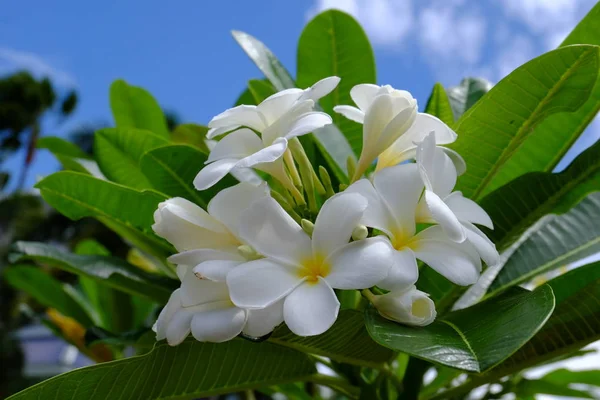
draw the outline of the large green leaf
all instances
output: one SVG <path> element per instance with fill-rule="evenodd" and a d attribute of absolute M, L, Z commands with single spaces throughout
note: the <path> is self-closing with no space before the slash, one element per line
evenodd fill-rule
<path fill-rule="evenodd" d="M 173 142 L 181 144 L 187 144 L 193 146 L 197 148 L 201 151 L 205 153 L 209 152 L 208 148 L 206 144 L 206 135 L 208 131 L 208 127 L 200 125 L 192 124 L 182 124 L 177 126 L 176 126 L 171 135 L 171 138 Z"/>
<path fill-rule="evenodd" d="M 459 85 L 447 89 L 447 94 L 454 118 L 456 121 L 484 95 L 491 89 L 493 85 L 485 79 L 479 78 L 464 78 Z"/>
<path fill-rule="evenodd" d="M 295 87 L 294 81 L 288 72 L 270 50 L 261 42 L 252 36 L 246 33 L 238 31 L 233 31 L 232 33 L 235 39 L 251 59 L 259 68 L 278 91 Z M 347 158 L 355 156 L 348 142 L 344 136 L 335 125 L 331 124 L 312 133 L 315 143 L 324 157 L 332 171 L 340 182 L 347 182 Z"/>
<path fill-rule="evenodd" d="M 352 121 L 333 111 L 333 107 L 337 105 L 349 105 L 353 104 L 349 91 L 357 84 L 366 83 L 376 83 L 376 74 L 374 54 L 368 38 L 359 23 L 352 16 L 337 10 L 328 10 L 314 17 L 305 27 L 299 40 L 297 59 L 297 75 L 296 82 L 299 87 L 307 87 L 324 78 L 332 76 L 337 76 L 341 78 L 340 84 L 332 93 L 319 101 L 325 112 L 331 115 L 334 122 L 346 137 L 355 155 L 359 155 L 362 148 L 362 125 Z"/>
<path fill-rule="evenodd" d="M 322 335 L 310 337 L 302 337 L 294 335 L 286 326 L 282 326 L 276 330 L 269 340 L 275 343 L 309 353 L 324 356 L 336 361 L 363 366 L 379 367 L 384 363 L 391 360 L 395 354 L 385 347 L 379 345 L 372 340 L 365 329 L 363 313 L 355 310 L 342 310 L 333 326 Z"/>
<path fill-rule="evenodd" d="M 498 186 L 491 181 L 503 173 L 506 180 L 505 165 L 541 121 L 551 114 L 577 110 L 588 98 L 598 75 L 599 57 L 599 50 L 598 46 L 579 45 L 565 47 L 549 52 L 532 60 L 518 68 L 494 87 L 460 118 L 455 127 L 459 137 L 452 147 L 462 155 L 468 166 L 466 173 L 459 180 L 457 189 L 462 191 L 466 197 L 477 200 Z"/>
<path fill-rule="evenodd" d="M 583 370 L 573 371 L 566 369 L 559 369 L 548 373 L 541 378 L 547 381 L 558 385 L 573 384 L 583 384 L 595 386 L 600 386 L 600 370 Z"/>
<path fill-rule="evenodd" d="M 45 399 L 78 400 L 84 398 L 88 400 L 122 399 L 139 400 L 168 399 L 195 399 L 283 383 L 306 380 L 316 372 L 314 365 L 305 354 L 267 342 L 253 343 L 238 339 L 220 344 L 204 343 L 188 340 L 175 347 L 170 347 L 164 342 L 158 343 L 151 352 L 143 355 L 75 370 L 50 379 L 29 388 L 11 397 L 11 400 Z"/>
<path fill-rule="evenodd" d="M 53 246 L 41 243 L 31 242 L 17 242 L 14 246 L 14 251 L 11 255 L 11 262 L 31 260 L 53 266 L 75 274 L 85 276 L 122 291 L 154 300 L 160 303 L 166 303 L 171 293 L 176 287 L 176 281 L 145 272 L 138 268 L 127 263 L 119 258 L 106 256 L 86 255 L 79 255 L 62 251 Z"/>
<path fill-rule="evenodd" d="M 169 132 L 164 114 L 157 102 L 149 92 L 142 88 L 130 85 L 123 80 L 117 80 L 110 86 L 110 103 L 112 111 L 117 127 L 126 128 L 137 128 L 151 131 L 156 134 L 165 137 L 169 137 Z"/>
<path fill-rule="evenodd" d="M 491 240 L 495 242 L 499 249 L 503 249 L 518 239 L 523 232 L 542 217 L 550 213 L 559 214 L 566 212 L 582 200 L 585 196 L 594 191 L 600 191 L 600 141 L 579 156 L 567 169 L 560 173 L 533 172 L 522 176 L 486 196 L 480 203 L 490 216 L 494 224 L 494 230 L 487 232 Z"/>
<path fill-rule="evenodd" d="M 169 143 L 166 139 L 151 132 L 132 128 L 107 128 L 95 132 L 94 153 L 100 168 L 106 177 L 115 182 L 137 189 L 148 189 L 152 187 L 150 183 L 142 172 L 139 165 L 142 155 L 146 152 Z"/>
<path fill-rule="evenodd" d="M 446 92 L 443 87 L 440 83 L 436 83 L 429 98 L 425 108 L 425 113 L 432 115 L 437 117 L 445 123 L 451 126 L 454 122 L 453 111 L 448 97 Z"/>
<path fill-rule="evenodd" d="M 447 314 L 430 325 L 420 328 L 405 326 L 385 319 L 371 306 L 366 311 L 366 326 L 372 338 L 381 345 L 439 364 L 472 372 L 483 372 L 500 363 L 516 351 L 534 335 L 544 324 L 554 309 L 554 298 L 550 287 L 544 286 L 532 292 L 520 290 L 491 299 L 467 309 Z"/>
<path fill-rule="evenodd" d="M 559 216 L 552 215 L 545 218 L 528 231 L 514 248 L 509 249 L 510 255 L 490 287 L 488 292 L 490 296 L 511 286 L 527 281 L 539 274 L 571 263 L 600 252 L 600 193 L 593 193 L 583 200 L 568 212 Z"/>
<path fill-rule="evenodd" d="M 68 171 L 62 171 L 51 175 L 36 184 L 43 198 L 52 206 L 70 219 L 76 220 L 86 217 L 92 217 L 97 219 L 119 233 L 142 249 L 158 256 L 165 255 L 173 252 L 173 248 L 165 241 L 157 237 L 152 231 L 153 215 L 160 202 L 166 200 L 164 196 L 151 191 L 140 192 L 126 187 L 79 173 Z"/>
<path fill-rule="evenodd" d="M 535 128 L 526 141 L 515 151 L 513 156 L 499 172 L 498 176 L 491 181 L 490 189 L 500 186 L 518 176 L 531 171 L 552 171 L 571 146 L 597 114 L 600 107 L 600 78 L 594 83 L 590 82 L 589 87 L 594 89 L 589 98 L 576 112 L 555 114 L 549 117 Z M 561 46 L 580 44 L 600 45 L 600 3 L 593 8 L 564 41 Z"/>
<path fill-rule="evenodd" d="M 39 149 L 47 149 L 53 154 L 65 169 L 88 174 L 98 174 L 99 170 L 98 166 L 94 160 L 77 146 L 70 142 L 58 137 L 53 137 L 44 137 L 39 139 L 36 145 Z"/>
<path fill-rule="evenodd" d="M 72 295 L 64 287 L 62 283 L 37 267 L 28 265 L 15 265 L 6 269 L 3 274 L 4 279 L 12 286 L 29 294 L 44 306 L 58 310 L 61 314 L 71 317 L 86 327 L 93 325 L 93 321 L 86 311 Z"/>

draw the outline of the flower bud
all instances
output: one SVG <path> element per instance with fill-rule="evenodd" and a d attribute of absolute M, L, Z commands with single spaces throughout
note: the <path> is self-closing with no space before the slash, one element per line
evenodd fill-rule
<path fill-rule="evenodd" d="M 301 226 L 304 231 L 311 237 L 314 229 L 314 224 L 310 221 L 306 219 L 302 219 L 301 222 Z"/>
<path fill-rule="evenodd" d="M 237 249 L 238 253 L 247 260 L 250 261 L 262 258 L 253 248 L 247 245 L 239 245 Z"/>
<path fill-rule="evenodd" d="M 373 296 L 371 300 L 373 304 L 382 316 L 386 318 L 403 324 L 415 326 L 425 326 L 433 322 L 436 316 L 435 303 L 430 299 L 428 294 L 418 290 L 414 285 L 407 289 L 400 291 L 394 291 L 383 295 Z"/>
<path fill-rule="evenodd" d="M 368 234 L 368 230 L 366 226 L 362 225 L 357 225 L 354 229 L 352 233 L 352 239 L 357 241 L 360 240 L 367 238 Z"/>

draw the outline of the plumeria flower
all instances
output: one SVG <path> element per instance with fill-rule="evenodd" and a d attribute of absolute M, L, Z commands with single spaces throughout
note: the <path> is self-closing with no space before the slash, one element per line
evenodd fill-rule
<path fill-rule="evenodd" d="M 457 173 L 455 165 L 446 152 L 436 146 L 435 135 L 430 132 L 417 147 L 416 159 L 420 174 L 425 184 L 425 191 L 422 199 L 417 209 L 416 220 L 423 223 L 439 223 L 452 240 L 459 242 L 467 240 L 472 244 L 486 264 L 493 265 L 497 262 L 499 256 L 495 246 L 483 232 L 473 224 L 478 224 L 493 229 L 493 224 L 487 213 L 478 204 L 471 200 L 463 197 L 461 192 L 452 192 L 457 180 Z"/>
<path fill-rule="evenodd" d="M 309 133 L 331 123 L 331 117 L 326 113 L 314 111 L 315 102 L 335 89 L 340 80 L 337 76 L 323 79 L 308 89 L 288 89 L 277 93 L 267 98 L 257 106 L 241 105 L 228 110 L 214 117 L 209 124 L 208 138 L 212 138 L 227 132 L 231 132 L 216 144 L 211 151 L 205 167 L 200 171 L 194 180 L 195 189 L 202 190 L 211 187 L 231 171 L 251 167 L 266 172 L 276 178 L 287 187 L 290 183 L 283 162 L 282 157 L 287 149 L 287 143 L 289 139 Z"/>
<path fill-rule="evenodd" d="M 362 84 L 352 87 L 350 94 L 358 108 L 344 105 L 334 107 L 334 111 L 338 112 L 349 119 L 363 124 L 363 148 L 356 167 L 356 171 L 352 180 L 357 180 L 380 154 L 389 147 L 412 126 L 417 114 L 417 102 L 409 92 L 395 89 L 388 85 L 382 87 L 371 84 Z"/>
<path fill-rule="evenodd" d="M 397 291 L 393 291 L 383 295 L 371 295 L 370 300 L 382 316 L 390 320 L 413 326 L 424 326 L 428 325 L 434 321 L 436 316 L 435 304 L 429 297 L 427 293 L 418 290 L 412 285 L 405 289 Z"/>
<path fill-rule="evenodd" d="M 341 193 L 332 197 L 325 202 L 317 217 L 311 237 L 272 199 L 254 203 L 243 216 L 240 232 L 245 241 L 266 258 L 249 262 L 234 269 L 227 276 L 231 299 L 239 308 L 262 309 L 283 300 L 284 320 L 292 332 L 302 336 L 318 335 L 329 329 L 337 318 L 340 305 L 333 289 L 361 289 L 373 286 L 387 275 L 391 261 L 391 248 L 380 238 L 370 238 L 348 243 L 353 231 L 367 208 L 367 201 L 362 195 Z"/>
<path fill-rule="evenodd" d="M 477 281 L 481 267 L 481 262 L 474 249 L 467 243 L 456 243 L 449 238 L 439 226 L 432 226 L 417 233 L 415 218 L 416 208 L 424 188 L 418 170 L 417 165 L 413 163 L 400 165 L 384 169 L 375 173 L 372 182 L 363 178 L 350 186 L 345 192 L 359 193 L 367 199 L 369 204 L 361 219 L 361 224 L 374 228 L 384 233 L 385 241 L 392 251 L 394 260 L 387 277 L 377 285 L 391 291 L 406 289 L 417 282 L 418 276 L 417 258 L 422 261 L 454 283 L 461 285 L 470 285 Z"/>
<path fill-rule="evenodd" d="M 227 286 L 225 282 L 200 279 L 194 274 L 191 267 L 180 264 L 178 268 L 178 275 L 182 282 L 181 288 L 174 291 L 167 304 L 161 312 L 153 328 L 156 333 L 157 340 L 167 339 L 169 345 L 174 346 L 179 344 L 191 333 L 196 340 L 203 342 L 224 342 L 232 339 L 241 333 L 254 337 L 260 337 L 269 333 L 283 321 L 283 303 L 279 302 L 261 310 L 246 310 L 234 306 L 230 300 Z"/>

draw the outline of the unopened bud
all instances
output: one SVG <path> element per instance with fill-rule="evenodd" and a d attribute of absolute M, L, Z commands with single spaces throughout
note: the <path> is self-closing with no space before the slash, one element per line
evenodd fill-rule
<path fill-rule="evenodd" d="M 259 254 L 251 247 L 247 245 L 241 245 L 237 247 L 238 254 L 239 254 L 247 260 L 249 261 L 254 260 L 261 258 L 260 254 Z"/>
<path fill-rule="evenodd" d="M 366 239 L 369 233 L 367 227 L 363 225 L 357 225 L 352 232 L 352 239 L 356 241 Z"/>
<path fill-rule="evenodd" d="M 413 285 L 407 289 L 400 291 L 393 291 L 384 295 L 377 295 L 371 296 L 370 300 L 384 318 L 404 324 L 415 326 L 424 326 L 428 325 L 434 321 L 436 316 L 435 304 L 429 297 L 427 293 L 420 291 Z"/>
<path fill-rule="evenodd" d="M 301 226 L 304 231 L 311 237 L 314 229 L 314 224 L 310 221 L 306 219 L 302 219 L 301 222 Z"/>
<path fill-rule="evenodd" d="M 351 177 L 353 177 L 356 172 L 356 160 L 353 156 L 349 156 L 346 161 L 347 167 L 348 176 Z"/>

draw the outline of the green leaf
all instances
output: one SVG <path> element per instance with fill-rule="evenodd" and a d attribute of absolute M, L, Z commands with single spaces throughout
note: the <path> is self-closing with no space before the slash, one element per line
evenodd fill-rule
<path fill-rule="evenodd" d="M 337 76 L 341 78 L 339 85 L 331 94 L 323 98 L 319 102 L 325 112 L 332 116 L 334 122 L 347 139 L 355 155 L 359 155 L 362 148 L 362 125 L 352 121 L 333 111 L 333 107 L 337 105 L 349 105 L 354 104 L 350 96 L 350 91 L 355 85 L 365 83 L 376 83 L 376 72 L 374 54 L 370 43 L 363 29 L 355 19 L 346 13 L 336 10 L 328 10 L 314 17 L 305 27 L 299 40 L 297 60 L 297 85 L 302 88 L 307 87 L 326 77 Z"/>
<path fill-rule="evenodd" d="M 598 75 L 599 59 L 597 46 L 579 45 L 565 47 L 549 52 L 532 60 L 518 68 L 494 87 L 460 118 L 455 126 L 459 138 L 452 147 L 462 155 L 468 167 L 466 172 L 459 181 L 457 190 L 461 190 L 466 197 L 477 200 L 499 186 L 493 180 L 502 175 L 505 182 L 515 177 L 509 171 L 505 171 L 505 165 L 541 121 L 551 114 L 576 110 L 587 100 Z"/>
<path fill-rule="evenodd" d="M 99 167 L 107 178 L 115 182 L 137 189 L 148 189 L 152 187 L 150 183 L 142 172 L 139 165 L 142 155 L 146 152 L 169 143 L 167 140 L 148 131 L 130 128 L 107 128 L 95 132 L 94 151 Z"/>
<path fill-rule="evenodd" d="M 500 186 L 518 176 L 531 171 L 552 171 L 597 114 L 600 109 L 600 77 L 594 83 L 589 82 L 589 88 L 594 87 L 588 100 L 575 112 L 554 114 L 539 124 L 507 163 L 501 172 L 491 183 L 490 189 Z M 583 44 L 600 45 L 600 28 L 598 22 L 600 18 L 600 4 L 596 4 L 593 8 L 564 41 L 560 47 L 576 44 Z"/>
<path fill-rule="evenodd" d="M 467 309 L 448 314 L 425 327 L 418 328 L 401 325 L 381 317 L 374 307 L 368 307 L 365 316 L 367 329 L 372 338 L 378 343 L 397 351 L 401 351 L 422 359 L 450 367 L 478 373 L 488 370 L 504 360 L 516 351 L 542 327 L 554 309 L 554 298 L 550 287 L 544 286 L 532 292 L 522 290 L 494 298 Z"/>
<path fill-rule="evenodd" d="M 204 126 L 193 124 L 181 124 L 176 127 L 172 133 L 171 138 L 173 142 L 181 144 L 187 144 L 198 148 L 201 152 L 205 153 L 209 152 L 205 141 L 208 128 Z"/>
<path fill-rule="evenodd" d="M 582 259 L 600 251 L 600 193 L 595 193 L 590 195 L 567 213 L 560 215 L 551 215 L 545 218 L 525 233 L 516 246 L 510 249 L 508 260 L 499 266 L 500 271 L 490 286 L 488 296 L 491 296 L 511 286 L 527 281 L 540 274 Z"/>
<path fill-rule="evenodd" d="M 258 104 L 265 100 L 268 97 L 276 93 L 274 86 L 267 80 L 252 79 L 248 83 L 248 89 L 253 99 L 255 104 Z"/>
<path fill-rule="evenodd" d="M 142 192 L 76 172 L 62 171 L 51 175 L 36 184 L 44 200 L 61 213 L 71 219 L 76 220 L 86 217 L 94 217 L 129 240 L 142 249 L 160 257 L 173 253 L 173 248 L 165 241 L 154 234 L 151 227 L 153 223 L 153 215 L 159 203 L 165 200 L 164 196 L 151 191 Z"/>
<path fill-rule="evenodd" d="M 362 366 L 380 367 L 384 363 L 391 360 L 395 354 L 385 347 L 379 345 L 372 340 L 365 329 L 363 313 L 353 310 L 342 310 L 333 326 L 328 331 L 321 335 L 313 337 L 302 337 L 294 335 L 286 326 L 282 326 L 274 332 L 269 341 L 304 352 L 324 356 L 336 361 Z"/>
<path fill-rule="evenodd" d="M 440 83 L 436 83 L 431 94 L 429 98 L 425 109 L 425 113 L 435 116 L 441 120 L 448 125 L 452 125 L 454 122 L 453 110 L 450 103 L 449 99 L 444 88 Z"/>
<path fill-rule="evenodd" d="M 144 355 L 79 369 L 60 375 L 33 386 L 11 397 L 11 400 L 47 399 L 76 400 L 84 398 L 88 400 L 102 400 L 115 398 L 152 400 L 157 399 L 195 399 L 283 383 L 305 380 L 315 373 L 315 368 L 307 355 L 266 342 L 260 343 L 253 343 L 237 339 L 222 344 L 202 343 L 190 339 L 175 347 L 170 347 L 165 342 L 158 343 L 152 351 Z"/>
<path fill-rule="evenodd" d="M 278 91 L 295 87 L 295 83 L 289 73 L 269 49 L 261 42 L 252 36 L 246 33 L 238 31 L 232 31 L 233 37 Z M 331 124 L 312 133 L 312 136 L 317 147 L 325 159 L 337 179 L 341 182 L 348 182 L 346 164 L 348 157 L 354 155 L 348 142 L 344 136 L 335 125 Z"/>
<path fill-rule="evenodd" d="M 596 191 L 600 191 L 600 141 L 584 152 L 572 162 L 567 169 L 559 173 L 534 172 L 522 176 L 491 193 L 482 200 L 480 204 L 490 216 L 494 224 L 494 230 L 486 233 L 499 249 L 503 249 L 518 239 L 525 230 L 546 214 L 560 214 L 568 211 L 590 193 Z"/>
<path fill-rule="evenodd" d="M 193 147 L 185 145 L 171 145 L 169 146 L 159 147 L 144 154 L 141 160 L 140 165 L 142 171 L 155 188 L 171 197 L 183 197 L 205 208 L 207 204 L 200 194 L 206 192 L 200 192 L 195 189 L 193 185 L 193 179 L 204 166 L 207 155 Z"/>
<path fill-rule="evenodd" d="M 541 379 L 555 384 L 562 385 L 577 383 L 595 386 L 600 386 L 600 370 L 583 370 L 573 371 L 566 369 L 557 369 L 543 376 Z"/>
<path fill-rule="evenodd" d="M 142 88 L 130 85 L 123 80 L 115 80 L 110 87 L 110 104 L 117 128 L 137 128 L 147 130 L 164 137 L 169 137 L 169 132 L 164 114 L 157 102 L 149 92 Z"/>
<path fill-rule="evenodd" d="M 62 154 L 74 158 L 92 159 L 92 157 L 86 153 L 73 143 L 58 137 L 49 136 L 38 139 L 36 146 L 39 149 L 46 149 L 50 151 L 55 154 Z"/>
<path fill-rule="evenodd" d="M 3 276 L 6 281 L 12 286 L 29 294 L 41 304 L 49 308 L 54 308 L 64 315 L 74 319 L 86 327 L 93 325 L 93 321 L 85 310 L 76 299 L 71 296 L 69 292 L 65 290 L 62 283 L 37 267 L 26 265 L 14 265 L 5 270 Z"/>
<path fill-rule="evenodd" d="M 162 304 L 166 303 L 171 293 L 176 287 L 176 281 L 145 272 L 115 257 L 90 255 L 79 255 L 61 251 L 53 246 L 34 242 L 16 242 L 11 257 L 12 262 L 31 260 L 53 266 L 75 274 L 85 276 L 122 291 L 154 300 Z"/>
<path fill-rule="evenodd" d="M 531 380 L 527 379 L 523 379 L 519 381 L 514 390 L 517 399 L 533 398 L 537 395 L 542 394 L 547 394 L 556 396 L 567 397 L 594 399 L 596 398 L 589 393 L 581 390 L 572 389 L 568 387 L 568 384 L 559 385 L 542 379 Z"/>
<path fill-rule="evenodd" d="M 516 372 L 572 352 L 581 348 L 588 344 L 600 339 L 600 263 L 596 262 L 576 269 L 549 281 L 547 285 L 551 286 L 555 295 L 556 305 L 554 312 L 551 317 L 538 333 L 511 357 L 482 377 L 482 380 L 490 380 Z"/>
<path fill-rule="evenodd" d="M 457 120 L 479 100 L 483 96 L 491 89 L 493 85 L 485 79 L 479 78 L 464 78 L 458 86 L 451 87 L 447 89 L 447 94 L 453 114 L 454 120 Z"/>

